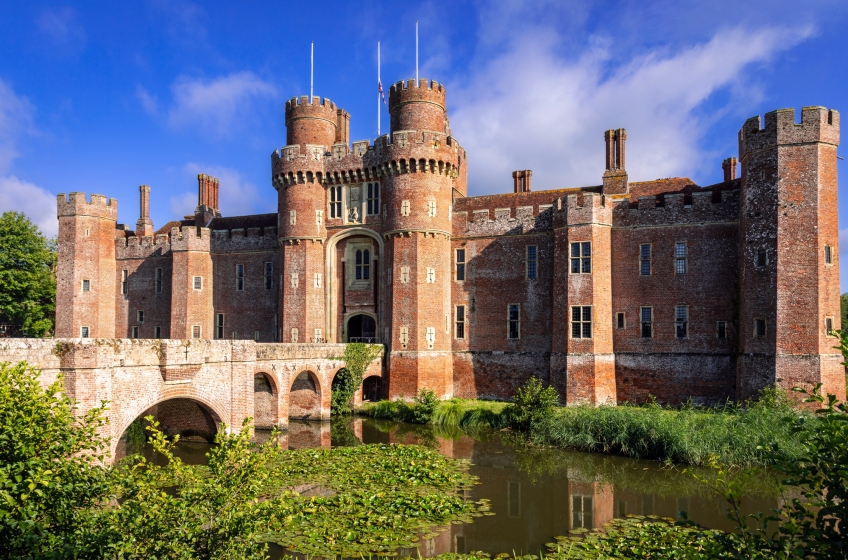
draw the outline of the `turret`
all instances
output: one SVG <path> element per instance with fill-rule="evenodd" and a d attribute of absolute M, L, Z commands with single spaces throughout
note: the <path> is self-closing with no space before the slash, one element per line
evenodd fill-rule
<path fill-rule="evenodd" d="M 329 149 L 337 140 L 337 131 L 340 116 L 334 103 L 329 100 L 315 96 L 310 99 L 308 96 L 295 97 L 285 103 L 285 122 L 287 130 L 287 145 L 300 145 L 303 151 L 308 144 L 324 146 Z"/>
<path fill-rule="evenodd" d="M 406 83 L 400 81 L 391 86 L 389 93 L 389 110 L 391 118 L 391 132 L 406 130 L 428 130 L 450 135 L 450 130 L 445 101 L 446 94 L 444 86 L 434 81 L 428 83 L 427 79 L 422 78 L 416 86 L 415 79 L 409 79 Z"/>

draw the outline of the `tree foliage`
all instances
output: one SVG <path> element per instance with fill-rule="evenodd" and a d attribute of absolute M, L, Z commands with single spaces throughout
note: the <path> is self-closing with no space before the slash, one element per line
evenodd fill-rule
<path fill-rule="evenodd" d="M 542 381 L 536 377 L 531 377 L 524 386 L 517 390 L 512 403 L 505 412 L 509 418 L 511 427 L 521 430 L 527 430 L 553 414 L 559 404 L 559 397 L 555 389 L 550 386 L 545 387 Z"/>
<path fill-rule="evenodd" d="M 54 328 L 56 282 L 54 273 L 57 253 L 55 240 L 48 240 L 23 213 L 8 211 L 0 214 L 0 321 L 16 326 L 29 336 L 40 337 L 52 333 Z"/>
<path fill-rule="evenodd" d="M 383 348 L 379 345 L 362 343 L 348 343 L 345 347 L 344 355 L 337 359 L 345 361 L 345 368 L 339 370 L 332 384 L 331 403 L 331 414 L 335 415 L 342 414 L 350 414 L 352 410 L 351 401 L 356 391 L 361 387 L 365 371 L 374 359 L 378 357 Z"/>

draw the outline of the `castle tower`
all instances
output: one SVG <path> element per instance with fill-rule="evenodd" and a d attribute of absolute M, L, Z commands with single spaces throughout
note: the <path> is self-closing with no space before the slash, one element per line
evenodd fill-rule
<path fill-rule="evenodd" d="M 326 196 L 323 184 L 326 155 L 337 141 L 346 141 L 349 125 L 349 115 L 335 106 L 329 99 L 301 97 L 288 100 L 285 109 L 288 145 L 282 150 L 282 156 L 274 162 L 273 175 L 289 177 L 285 184 L 277 183 L 278 199 L 282 302 L 280 308 L 281 342 L 320 342 L 326 339 L 323 277 L 325 256 L 324 246 L 327 235 L 325 222 Z"/>
<path fill-rule="evenodd" d="M 187 226 L 171 229 L 172 275 L 171 320 L 170 331 L 172 339 L 214 339 L 213 270 L 211 254 L 211 234 L 209 229 Z"/>
<path fill-rule="evenodd" d="M 141 237 L 152 236 L 154 233 L 154 227 L 149 215 L 150 201 L 150 187 L 146 185 L 142 185 L 139 187 L 140 195 L 140 212 L 136 227 L 136 236 Z"/>
<path fill-rule="evenodd" d="M 117 218 L 117 201 L 98 194 L 92 194 L 88 203 L 84 193 L 73 192 L 67 196 L 59 193 L 57 206 L 59 225 L 57 275 L 56 324 L 56 338 L 113 338 L 115 334 L 116 285 L 121 281 L 116 276 L 115 234 Z"/>
<path fill-rule="evenodd" d="M 844 372 L 839 351 L 834 349 L 837 339 L 828 335 L 828 328 L 839 328 L 840 314 L 838 250 L 836 149 L 839 143 L 839 113 L 820 107 L 804 107 L 800 124 L 796 124 L 794 109 L 785 109 L 766 113 L 763 128 L 757 116 L 746 121 L 739 134 L 739 160 L 742 165 L 739 250 L 739 356 L 737 368 L 737 399 L 753 398 L 761 388 L 774 384 L 789 390 L 795 386 L 822 383 L 822 390 L 844 398 Z"/>
<path fill-rule="evenodd" d="M 413 80 L 395 83 L 390 89 L 391 143 L 385 144 L 383 194 L 387 211 L 384 224 L 385 254 L 392 281 L 387 288 L 386 311 L 391 327 L 388 366 L 391 373 L 389 396 L 412 395 L 422 388 L 430 388 L 440 396 L 452 395 L 451 318 L 450 289 L 452 272 L 451 235 L 451 206 L 458 170 L 459 148 L 450 136 L 445 105 L 445 88 L 439 84 L 422 79 L 417 86 Z"/>

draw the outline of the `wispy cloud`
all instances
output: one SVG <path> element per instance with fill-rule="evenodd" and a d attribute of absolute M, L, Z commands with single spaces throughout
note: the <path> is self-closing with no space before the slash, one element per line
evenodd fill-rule
<path fill-rule="evenodd" d="M 276 209 L 275 199 L 260 195 L 259 190 L 255 184 L 245 179 L 239 171 L 231 168 L 194 162 L 190 162 L 184 166 L 183 173 L 188 180 L 194 181 L 198 173 L 204 173 L 215 177 L 220 180 L 219 197 L 220 210 L 224 216 L 235 216 L 262 213 L 273 213 Z M 176 194 L 170 198 L 171 209 L 173 214 L 180 216 L 191 214 L 197 203 L 197 197 L 196 190 Z"/>
<path fill-rule="evenodd" d="M 21 136 L 33 132 L 33 123 L 34 107 L 27 98 L 17 95 L 7 84 L 0 80 L 0 174 L 7 172 L 11 163 L 18 155 L 17 145 Z"/>
<path fill-rule="evenodd" d="M 44 189 L 32 183 L 20 179 L 15 176 L 0 177 L 0 212 L 9 211 L 23 212 L 47 236 L 55 236 L 58 232 L 58 221 L 56 215 L 56 197 Z"/>
<path fill-rule="evenodd" d="M 736 111 L 750 108 L 757 100 L 758 88 L 747 79 L 746 69 L 753 64 L 762 63 L 811 36 L 812 27 L 738 27 L 715 32 L 709 40 L 671 48 L 658 48 L 622 59 L 620 51 L 613 56 L 612 41 L 594 36 L 580 52 L 563 55 L 561 31 L 542 21 L 530 25 L 524 20 L 516 34 L 533 40 L 509 40 L 493 49 L 494 54 L 451 93 L 453 107 L 452 129 L 469 153 L 471 191 L 476 194 L 504 191 L 513 169 L 532 169 L 539 189 L 599 184 L 603 170 L 603 130 L 622 127 L 628 128 L 628 170 L 632 181 L 689 174 L 718 163 L 706 160 L 702 143 L 717 112 L 726 111 L 732 102 Z M 705 116 L 704 104 L 719 91 L 726 91 L 732 100 Z M 504 25 L 500 15 L 489 24 L 495 31 Z M 490 37 L 484 17 L 481 45 Z"/>
<path fill-rule="evenodd" d="M 84 28 L 78 20 L 76 11 L 68 6 L 41 11 L 36 20 L 37 27 L 42 36 L 51 46 L 51 53 L 60 57 L 77 54 L 84 50 L 86 42 L 86 34 Z"/>
<path fill-rule="evenodd" d="M 275 86 L 252 73 L 244 71 L 208 80 L 183 77 L 178 78 L 172 87 L 174 100 L 174 105 L 168 114 L 168 122 L 172 127 L 181 128 L 192 125 L 197 126 L 208 132 L 222 136 L 242 124 L 253 115 L 254 100 L 278 95 Z"/>
<path fill-rule="evenodd" d="M 142 86 L 138 84 L 136 91 L 136 96 L 145 111 L 152 116 L 158 115 L 159 107 L 158 100 Z"/>

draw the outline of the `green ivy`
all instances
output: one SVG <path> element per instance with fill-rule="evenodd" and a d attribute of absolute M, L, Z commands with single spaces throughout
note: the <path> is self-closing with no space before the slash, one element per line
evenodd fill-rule
<path fill-rule="evenodd" d="M 335 415 L 352 413 L 353 409 L 351 403 L 353 396 L 361 386 L 366 369 L 380 354 L 382 350 L 382 345 L 359 343 L 348 343 L 342 356 L 337 359 L 345 362 L 346 367 L 338 372 L 332 386 L 331 405 L 331 413 Z"/>

